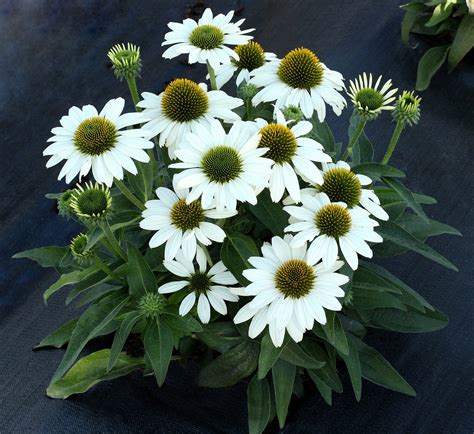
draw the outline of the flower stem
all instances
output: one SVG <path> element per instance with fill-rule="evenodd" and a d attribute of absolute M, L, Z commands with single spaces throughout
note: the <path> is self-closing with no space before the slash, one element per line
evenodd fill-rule
<path fill-rule="evenodd" d="M 108 222 L 105 222 L 102 226 L 102 228 L 107 239 L 114 252 L 117 256 L 121 258 L 125 261 L 127 260 L 127 256 L 121 247 L 117 239 L 113 233 Z"/>
<path fill-rule="evenodd" d="M 397 122 L 396 126 L 392 135 L 391 140 L 388 147 L 386 152 L 381 162 L 382 164 L 387 165 L 394 151 L 405 125 L 403 122 Z"/>
<path fill-rule="evenodd" d="M 252 100 L 253 99 L 249 98 L 245 101 L 246 109 L 246 120 L 248 121 L 252 121 L 253 119 L 253 109 Z"/>
<path fill-rule="evenodd" d="M 207 249 L 205 246 L 202 246 L 202 250 L 204 251 L 209 267 L 211 267 L 213 266 L 213 262 Z"/>
<path fill-rule="evenodd" d="M 217 86 L 215 72 L 213 68 L 210 64 L 211 63 L 207 62 L 207 65 L 209 76 L 211 88 L 212 90 L 216 90 L 218 89 Z"/>
<path fill-rule="evenodd" d="M 137 105 L 139 101 L 139 96 L 135 77 L 132 76 L 127 78 L 127 82 L 132 98 L 136 111 L 141 111 L 141 108 L 137 106 Z"/>
<path fill-rule="evenodd" d="M 138 208 L 143 211 L 145 208 L 144 204 L 129 190 L 128 189 L 123 182 L 115 178 L 114 182 L 121 191 L 124 196 L 132 203 Z"/>
<path fill-rule="evenodd" d="M 366 120 L 360 120 L 360 121 L 355 131 L 347 148 L 341 158 L 341 160 L 345 161 L 352 153 L 352 149 L 354 145 L 357 141 L 365 126 L 367 122 Z"/>

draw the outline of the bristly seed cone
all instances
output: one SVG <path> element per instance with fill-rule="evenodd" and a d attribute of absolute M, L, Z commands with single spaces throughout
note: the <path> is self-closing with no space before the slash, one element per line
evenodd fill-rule
<path fill-rule="evenodd" d="M 324 72 L 323 68 L 318 58 L 311 50 L 301 47 L 292 50 L 282 59 L 278 68 L 278 75 L 280 79 L 290 87 L 302 89 L 309 89 L 321 84 L 323 78 Z"/>

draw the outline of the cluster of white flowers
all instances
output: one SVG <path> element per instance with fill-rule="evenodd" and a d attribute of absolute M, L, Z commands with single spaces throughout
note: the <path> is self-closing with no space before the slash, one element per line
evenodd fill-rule
<path fill-rule="evenodd" d="M 232 23 L 233 13 L 214 15 L 209 8 L 198 21 L 187 19 L 180 23 L 170 23 L 163 45 L 169 45 L 162 57 L 171 58 L 187 53 L 189 62 L 207 64 L 213 90 L 185 78 L 173 80 L 160 95 L 144 92 L 138 105 L 142 112 L 121 114 L 125 104 L 122 98 L 110 100 L 99 114 L 93 106 L 74 107 L 60 120 L 61 126 L 52 130 L 52 143 L 43 153 L 50 156 L 47 168 L 67 160 L 58 176 L 70 183 L 77 175 L 84 176 L 91 170 L 96 182 L 110 186 L 124 177 L 124 169 L 133 174 L 137 172 L 134 161 L 149 162 L 149 155 L 143 150 L 153 148 L 152 139 L 156 137 L 158 146 L 164 148 L 173 162 L 168 168 L 175 170 L 172 189 L 161 187 L 156 190 L 157 199 L 146 202 L 140 227 L 155 232 L 148 243 L 152 249 L 165 243 L 165 268 L 185 280 L 167 282 L 159 288 L 160 294 L 186 290 L 190 293 L 181 301 L 180 314 L 186 315 L 198 299 L 198 316 L 204 324 L 210 320 L 210 307 L 222 315 L 227 312 L 225 301 L 237 301 L 239 295 L 255 297 L 234 316 L 235 323 L 251 320 L 249 336 L 254 338 L 268 325 L 274 345 L 281 346 L 286 332 L 296 341 L 301 341 L 304 331 L 313 328 L 314 321 L 326 324 L 325 310 L 340 310 L 346 276 L 336 273 L 343 265 L 339 251 L 353 270 L 358 267 L 358 255 L 372 257 L 372 250 L 367 242 L 381 242 L 382 238 L 374 230 L 378 224 L 370 215 L 382 220 L 388 218 L 370 184 L 372 179 L 352 172 L 348 164 L 342 161 L 334 163 L 321 144 L 308 136 L 312 129 L 311 121 L 285 118 L 285 109 L 297 106 L 307 120 L 316 113 L 320 122 L 325 120 L 327 104 L 338 116 L 347 103 L 341 93 L 345 88 L 342 75 L 330 69 L 308 48 L 299 48 L 291 51 L 281 59 L 263 50 L 241 26 L 244 20 Z M 253 268 L 242 273 L 251 283 L 244 288 L 229 288 L 238 282 L 220 261 L 207 271 L 206 262 L 211 262 L 205 247 L 224 241 L 226 234 L 221 227 L 223 220 L 237 214 L 239 203 L 257 204 L 259 196 L 267 188 L 274 203 L 282 201 L 289 216 L 287 231 L 295 234 L 275 238 L 261 247 L 262 256 L 247 259 Z M 228 95 L 219 89 L 235 75 L 237 87 L 246 82 L 257 89 L 251 101 L 255 107 L 262 103 L 273 103 L 274 123 L 262 119 L 244 120 L 233 110 L 243 105 L 243 100 Z"/>

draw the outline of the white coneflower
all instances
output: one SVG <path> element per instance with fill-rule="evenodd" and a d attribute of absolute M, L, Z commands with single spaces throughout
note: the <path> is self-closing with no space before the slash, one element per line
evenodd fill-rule
<path fill-rule="evenodd" d="M 190 203 L 200 198 L 203 208 L 214 206 L 219 210 L 226 209 L 233 212 L 236 208 L 237 201 L 257 204 L 256 190 L 260 190 L 267 186 L 271 168 L 272 160 L 262 157 L 269 149 L 258 147 L 261 135 L 255 134 L 256 128 L 254 123 L 240 122 L 234 123 L 227 134 L 219 121 L 213 119 L 209 128 L 198 125 L 195 133 L 187 134 L 187 144 L 176 151 L 176 155 L 183 162 L 171 164 L 170 168 L 185 169 L 175 176 L 177 188 L 193 188 L 185 201 Z"/>
<path fill-rule="evenodd" d="M 252 72 L 251 83 L 263 88 L 254 97 L 252 101 L 256 105 L 262 102 L 275 101 L 275 105 L 279 108 L 291 106 L 298 106 L 302 111 L 305 117 L 310 118 L 315 110 L 319 119 L 322 123 L 326 115 L 326 104 L 330 105 L 335 113 L 339 116 L 346 103 L 345 98 L 338 92 L 344 89 L 343 77 L 339 72 L 333 71 L 326 67 L 311 50 L 304 48 L 296 48 L 288 53 L 283 59 L 269 62 Z"/>
<path fill-rule="evenodd" d="M 382 77 L 383 76 L 379 76 L 374 86 L 373 81 L 372 74 L 367 75 L 365 72 L 358 76 L 354 81 L 350 80 L 350 84 L 348 94 L 353 104 L 355 109 L 359 116 L 366 120 L 374 120 L 383 110 L 393 110 L 394 106 L 390 104 L 396 99 L 395 95 L 398 89 L 393 89 L 391 80 L 389 80 L 379 89 Z"/>
<path fill-rule="evenodd" d="M 196 258 L 198 263 L 198 270 L 195 270 L 192 260 L 189 260 L 181 250 L 176 254 L 176 259 L 171 261 L 166 260 L 162 263 L 171 273 L 185 279 L 166 283 L 158 288 L 158 292 L 161 294 L 173 293 L 181 290 L 189 292 L 187 296 L 182 300 L 179 309 L 179 314 L 183 316 L 188 314 L 197 301 L 198 303 L 197 310 L 198 316 L 202 323 L 209 323 L 211 314 L 211 305 L 214 310 L 223 315 L 227 315 L 227 310 L 226 301 L 237 302 L 239 297 L 229 290 L 229 285 L 234 285 L 238 283 L 234 277 L 227 269 L 221 261 L 214 265 L 207 271 L 205 255 L 199 247 Z"/>
<path fill-rule="evenodd" d="M 340 202 L 331 203 L 329 197 L 324 193 L 319 193 L 314 195 L 302 194 L 301 198 L 302 206 L 287 206 L 283 208 L 292 216 L 290 224 L 284 231 L 297 232 L 291 243 L 294 247 L 302 246 L 308 241 L 312 242 L 308 249 L 308 262 L 313 264 L 321 259 L 327 268 L 335 263 L 338 257 L 339 247 L 350 267 L 354 270 L 358 268 L 358 254 L 370 258 L 374 255 L 367 242 L 383 242 L 382 237 L 374 231 L 374 227 L 378 226 L 378 222 L 369 218 L 369 213 L 359 207 L 348 209 L 346 203 Z"/>
<path fill-rule="evenodd" d="M 217 219 L 229 217 L 235 213 L 219 212 L 214 209 L 202 207 L 200 199 L 187 204 L 186 199 L 189 193 L 188 189 L 178 189 L 174 191 L 160 186 L 156 191 L 157 200 L 150 200 L 145 203 L 146 209 L 142 212 L 143 220 L 139 223 L 142 229 L 157 231 L 148 243 L 152 249 L 165 243 L 165 260 L 172 260 L 176 255 L 179 249 L 182 249 L 187 258 L 191 260 L 196 256 L 197 243 L 207 246 L 213 242 L 223 242 L 226 233 L 217 225 L 207 221 L 207 219 Z"/>
<path fill-rule="evenodd" d="M 246 44 L 237 46 L 234 51 L 238 54 L 239 59 L 237 60 L 233 58 L 230 63 L 221 66 L 215 71 L 217 87 L 220 88 L 230 80 L 236 72 L 236 85 L 239 86 L 243 82 L 249 82 L 250 78 L 251 78 L 250 73 L 254 70 L 264 65 L 268 61 L 276 59 L 276 55 L 273 53 L 264 52 L 264 51 L 260 44 L 254 41 L 250 41 Z"/>
<path fill-rule="evenodd" d="M 215 70 L 222 64 L 228 64 L 232 58 L 239 60 L 238 56 L 229 46 L 244 44 L 253 37 L 246 34 L 255 29 L 240 30 L 240 25 L 246 20 L 242 19 L 235 23 L 231 23 L 235 11 L 230 11 L 225 15 L 219 14 L 214 17 L 211 9 L 207 8 L 198 22 L 188 18 L 181 23 L 171 22 L 167 24 L 171 31 L 165 34 L 165 40 L 161 45 L 172 45 L 163 53 L 163 57 L 170 59 L 178 56 L 182 54 L 188 54 L 188 61 L 190 64 L 195 63 L 209 63 Z"/>
<path fill-rule="evenodd" d="M 389 216 L 380 204 L 380 200 L 373 190 L 361 187 L 370 185 L 374 182 L 370 177 L 352 172 L 349 164 L 343 161 L 335 163 L 322 163 L 323 173 L 323 182 L 316 186 L 316 190 L 327 194 L 331 202 L 343 202 L 347 204 L 348 208 L 353 208 L 358 205 L 362 206 L 372 215 L 382 220 L 388 220 Z"/>
<path fill-rule="evenodd" d="M 144 128 L 152 136 L 159 135 L 159 146 L 167 146 L 170 158 L 175 159 L 175 151 L 178 145 L 182 144 L 188 132 L 196 132 L 196 125 L 202 125 L 208 128 L 211 120 L 217 118 L 221 119 L 225 122 L 231 123 L 240 120 L 239 116 L 231 110 L 244 104 L 241 99 L 232 97 L 220 90 L 208 91 L 205 84 L 199 84 L 187 79 L 176 79 L 170 83 L 160 95 L 147 92 L 142 93 L 143 100 L 136 104 L 143 109 L 142 114 L 145 120 L 150 121 L 144 124 Z"/>
<path fill-rule="evenodd" d="M 297 174 L 301 175 L 312 183 L 319 184 L 323 181 L 320 171 L 314 162 L 329 162 L 332 158 L 323 152 L 323 145 L 312 139 L 303 136 L 311 132 L 312 124 L 308 121 L 301 121 L 291 126 L 279 109 L 275 107 L 276 123 L 268 123 L 262 119 L 257 119 L 256 123 L 260 129 L 261 138 L 258 146 L 269 149 L 264 156 L 274 161 L 269 182 L 269 188 L 271 197 L 274 202 L 280 201 L 286 189 L 291 197 L 295 202 L 300 202 L 300 188 Z"/>
<path fill-rule="evenodd" d="M 58 179 L 66 178 L 66 182 L 70 183 L 79 173 L 79 178 L 88 174 L 91 169 L 96 182 L 111 186 L 114 178 L 122 180 L 124 176 L 123 168 L 133 174 L 138 173 L 134 161 L 149 162 L 149 155 L 143 150 L 153 148 L 153 143 L 148 140 L 149 133 L 142 129 L 125 129 L 142 121 L 143 116 L 137 113 L 122 114 L 125 102 L 123 98 L 117 98 L 109 101 L 99 113 L 96 108 L 91 105 L 70 108 L 67 116 L 63 116 L 60 121 L 61 127 L 52 128 L 53 137 L 49 138 L 47 142 L 54 142 L 43 151 L 43 155 L 51 156 L 45 166 L 49 168 L 57 164 L 63 160 L 67 160 L 59 174 Z"/>
<path fill-rule="evenodd" d="M 315 264 L 308 260 L 305 244 L 297 248 L 292 246 L 292 236 L 286 235 L 284 239 L 273 236 L 271 244 L 265 243 L 262 247 L 262 257 L 251 257 L 247 259 L 254 268 L 243 271 L 243 275 L 252 283 L 238 292 L 242 295 L 253 296 L 253 300 L 241 308 L 234 318 L 234 323 L 241 323 L 252 318 L 249 328 L 249 337 L 253 339 L 259 335 L 268 323 L 271 340 L 276 347 L 282 346 L 286 330 L 295 342 L 302 341 L 304 332 L 313 328 L 315 319 L 320 324 L 326 324 L 325 309 L 335 311 L 341 310 L 342 306 L 337 297 L 344 297 L 344 291 L 339 287 L 349 281 L 348 277 L 335 272 L 343 265 L 343 261 L 337 261 L 327 268 L 323 263 Z"/>

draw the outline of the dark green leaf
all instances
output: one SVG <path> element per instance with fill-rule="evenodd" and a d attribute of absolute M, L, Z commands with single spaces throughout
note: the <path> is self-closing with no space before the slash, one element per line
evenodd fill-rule
<path fill-rule="evenodd" d="M 104 232 L 101 227 L 95 227 L 88 235 L 88 241 L 86 249 L 90 249 L 102 239 L 105 237 Z M 139 221 L 142 217 L 136 217 L 128 221 L 114 224 L 110 226 L 111 231 L 114 232 L 127 227 L 137 226 Z"/>
<path fill-rule="evenodd" d="M 36 349 L 47 347 L 51 347 L 60 348 L 68 342 L 75 327 L 77 323 L 78 319 L 74 319 L 69 321 L 51 333 L 40 342 L 35 348 Z"/>
<path fill-rule="evenodd" d="M 258 250 L 253 239 L 243 234 L 237 232 L 226 230 L 226 237 L 222 245 L 221 252 L 221 260 L 228 269 L 242 285 L 247 285 L 248 281 L 242 276 L 242 271 L 251 267 L 247 259 L 252 256 L 259 256 Z"/>
<path fill-rule="evenodd" d="M 222 353 L 242 342 L 242 337 L 233 322 L 229 321 L 227 322 L 216 322 L 204 325 L 202 332 L 197 335 L 197 338 L 203 342 L 207 346 L 212 349 Z"/>
<path fill-rule="evenodd" d="M 67 348 L 62 360 L 53 377 L 52 382 L 53 383 L 60 379 L 73 364 L 86 344 L 113 320 L 129 300 L 122 297 L 117 297 L 111 296 L 100 303 L 90 306 L 80 317 L 73 331 Z"/>
<path fill-rule="evenodd" d="M 349 350 L 349 354 L 344 354 L 339 351 L 339 356 L 342 358 L 346 365 L 350 378 L 356 400 L 360 401 L 361 397 L 362 385 L 362 376 L 360 363 L 358 350 L 352 339 L 349 339 L 348 342 Z"/>
<path fill-rule="evenodd" d="M 144 368 L 145 366 L 143 359 L 133 358 L 123 354 L 120 355 L 113 369 L 109 371 L 106 369 L 110 354 L 110 349 L 104 349 L 81 358 L 70 370 L 63 378 L 54 383 L 50 384 L 47 390 L 47 395 L 51 398 L 60 398 L 64 399 L 74 394 L 83 393 L 87 391 L 96 384 L 102 381 L 124 376 L 135 370 Z"/>
<path fill-rule="evenodd" d="M 446 234 L 462 236 L 462 234 L 456 229 L 449 225 L 430 219 L 426 222 L 414 215 L 406 213 L 396 222 L 398 224 L 413 235 L 420 240 L 424 240 L 429 237 L 444 234 Z"/>
<path fill-rule="evenodd" d="M 258 364 L 258 378 L 260 379 L 264 378 L 275 363 L 277 361 L 288 342 L 288 339 L 285 339 L 284 343 L 279 347 L 274 346 L 270 336 L 267 332 L 262 339 L 260 347 L 260 352 Z"/>
<path fill-rule="evenodd" d="M 348 354 L 349 350 L 347 339 L 343 328 L 337 315 L 334 311 L 326 311 L 327 324 L 323 325 L 322 327 L 329 343 L 335 347 L 338 351 L 344 354 Z"/>
<path fill-rule="evenodd" d="M 388 307 L 401 310 L 406 311 L 406 306 L 395 296 L 390 293 L 386 292 L 374 291 L 370 291 L 359 289 L 354 289 L 353 295 L 354 293 L 352 304 L 355 309 L 359 310 L 370 310 L 376 308 L 383 308 Z"/>
<path fill-rule="evenodd" d="M 273 235 L 283 236 L 285 227 L 288 226 L 288 214 L 283 209 L 281 205 L 272 201 L 268 189 L 259 194 L 257 205 L 250 205 L 249 208 L 250 212 L 256 217 L 271 231 Z"/>
<path fill-rule="evenodd" d="M 354 343 L 358 350 L 360 359 L 362 376 L 366 379 L 381 386 L 412 396 L 416 396 L 415 391 L 380 353 L 355 337 L 352 337 Z"/>
<path fill-rule="evenodd" d="M 173 349 L 173 336 L 169 327 L 164 323 L 157 320 L 149 323 L 145 331 L 144 338 L 144 342 L 145 352 L 151 363 L 157 382 L 160 387 L 165 381 Z"/>
<path fill-rule="evenodd" d="M 458 271 L 455 265 L 453 264 L 447 259 L 433 249 L 422 242 L 409 233 L 400 226 L 393 222 L 388 221 L 386 222 L 381 222 L 380 226 L 377 231 L 385 239 L 416 252 L 437 263 L 455 271 Z"/>
<path fill-rule="evenodd" d="M 332 132 L 330 128 L 326 122 L 320 122 L 316 113 L 310 120 L 313 126 L 313 130 L 309 133 L 309 137 L 314 139 L 323 145 L 325 152 L 331 155 L 336 154 L 336 146 L 334 137 Z"/>
<path fill-rule="evenodd" d="M 199 333 L 203 331 L 201 324 L 194 318 L 190 315 L 182 316 L 178 314 L 171 314 L 170 312 L 166 312 L 162 317 L 163 321 L 167 323 L 170 328 L 180 330 L 187 333 Z"/>
<path fill-rule="evenodd" d="M 201 369 L 198 380 L 200 386 L 213 388 L 226 387 L 232 386 L 242 379 L 247 377 L 253 373 L 257 367 L 258 351 L 258 345 L 252 341 L 246 340 L 220 355 L 210 363 Z"/>
<path fill-rule="evenodd" d="M 135 162 L 138 170 L 138 174 L 133 176 L 129 174 L 128 181 L 134 192 L 136 196 L 145 202 L 150 198 L 153 190 L 153 184 L 154 174 L 157 170 L 156 165 L 152 162 L 145 163 L 141 162 Z"/>
<path fill-rule="evenodd" d="M 332 390 L 319 376 L 319 371 L 315 370 L 308 370 L 308 374 L 316 386 L 321 395 L 328 405 L 332 405 Z"/>
<path fill-rule="evenodd" d="M 269 421 L 271 416 L 271 403 L 270 388 L 268 382 L 265 378 L 260 381 L 255 375 L 248 384 L 247 393 L 248 416 L 249 434 L 260 434 L 263 432 Z"/>
<path fill-rule="evenodd" d="M 324 366 L 325 362 L 325 358 L 321 358 L 321 355 L 313 353 L 308 353 L 295 342 L 291 338 L 287 344 L 284 348 L 280 356 L 280 358 L 286 361 L 295 365 L 303 367 L 309 369 L 318 369 Z"/>
<path fill-rule="evenodd" d="M 107 367 L 107 371 L 109 371 L 113 368 L 119 357 L 125 343 L 132 329 L 136 323 L 141 317 L 142 313 L 138 311 L 130 311 L 125 317 L 122 321 L 119 328 L 115 334 L 110 353 L 110 358 Z"/>
<path fill-rule="evenodd" d="M 400 178 L 405 177 L 405 174 L 399 170 L 393 167 L 379 163 L 373 162 L 363 163 L 354 166 L 352 169 L 355 173 L 363 174 L 368 176 L 374 180 L 378 180 L 382 177 L 393 177 Z"/>
<path fill-rule="evenodd" d="M 382 180 L 384 183 L 397 192 L 400 196 L 415 213 L 425 221 L 428 222 L 428 218 L 420 205 L 415 199 L 411 191 L 406 188 L 399 180 L 383 177 Z"/>
<path fill-rule="evenodd" d="M 371 143 L 363 130 L 357 141 L 353 146 L 351 156 L 351 160 L 354 165 L 358 165 L 358 164 L 372 161 L 374 152 L 373 147 Z M 350 142 L 360 121 L 360 119 L 355 111 L 350 119 L 350 125 L 348 130 L 349 142 Z"/>
<path fill-rule="evenodd" d="M 403 43 L 408 47 L 409 45 L 409 36 L 414 24 L 415 23 L 420 12 L 424 10 L 424 6 L 420 4 L 421 5 L 413 5 L 417 8 L 411 8 L 406 12 L 404 17 L 402 21 L 401 30 L 401 38 Z"/>
<path fill-rule="evenodd" d="M 147 293 L 154 293 L 157 289 L 157 285 L 155 277 L 148 264 L 138 249 L 131 244 L 128 244 L 128 260 L 127 277 L 130 293 L 134 297 L 138 299 Z"/>
<path fill-rule="evenodd" d="M 427 50 L 421 59 L 418 65 L 416 88 L 416 90 L 421 91 L 426 90 L 429 86 L 432 78 L 444 62 L 446 59 L 450 45 L 443 45 L 439 46 L 433 47 Z"/>
<path fill-rule="evenodd" d="M 452 11 L 453 5 L 452 1 L 449 0 L 445 3 L 441 3 L 437 5 L 433 11 L 432 15 L 429 20 L 425 24 L 426 27 L 433 27 L 437 25 L 449 17 Z"/>
<path fill-rule="evenodd" d="M 73 271 L 69 273 L 61 275 L 59 279 L 54 283 L 44 292 L 43 297 L 45 304 L 52 295 L 65 286 L 75 284 L 88 277 L 97 271 L 94 265 L 84 270 L 79 270 Z"/>
<path fill-rule="evenodd" d="M 448 58 L 449 71 L 452 71 L 474 46 L 474 15 L 467 13 L 462 19 L 457 30 L 455 38 L 449 51 Z"/>
<path fill-rule="evenodd" d="M 280 428 L 283 428 L 287 417 L 289 404 L 291 399 L 296 372 L 296 366 L 290 363 L 288 363 L 282 360 L 277 360 L 272 369 L 272 374 L 276 405 L 276 411 Z"/>
<path fill-rule="evenodd" d="M 45 267 L 58 267 L 61 261 L 64 256 L 69 250 L 68 246 L 63 247 L 57 246 L 48 246 L 24 251 L 13 255 L 15 259 L 26 258 L 37 262 L 40 266 Z"/>

